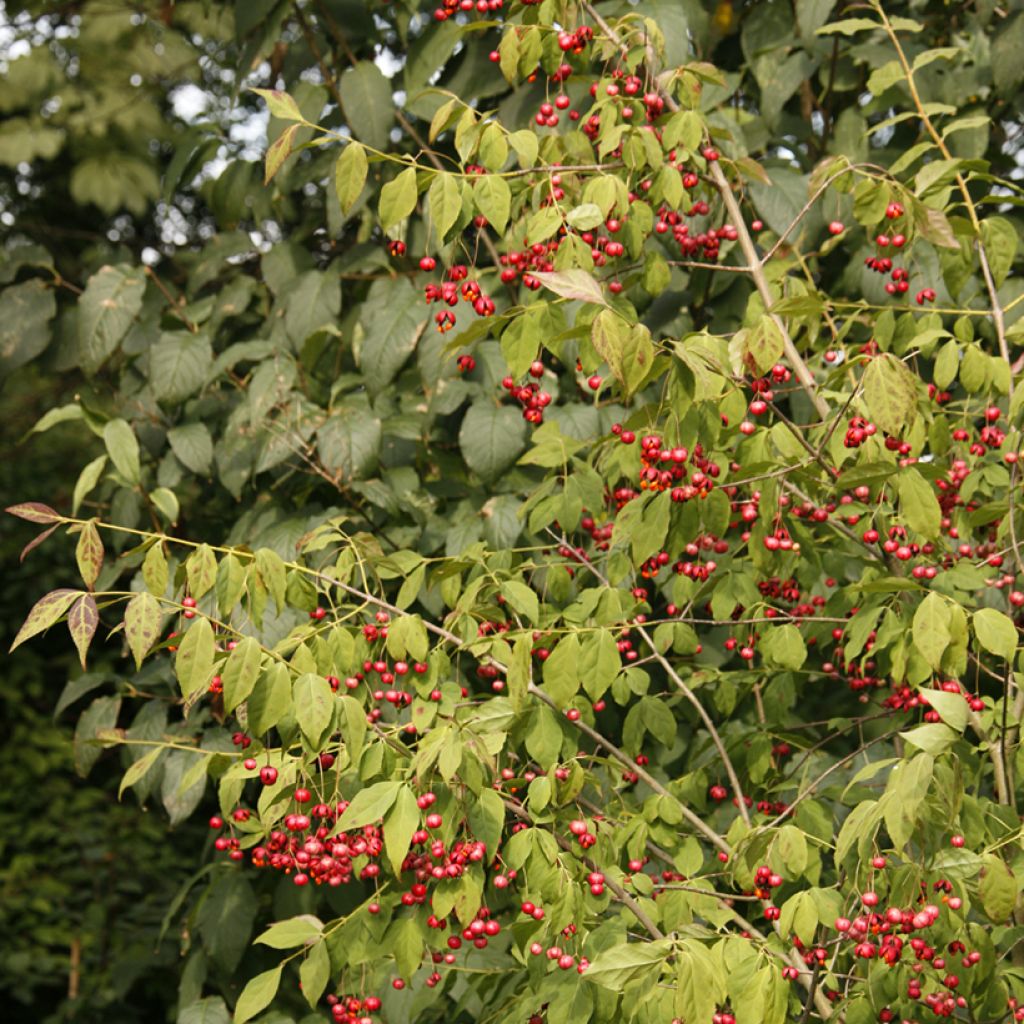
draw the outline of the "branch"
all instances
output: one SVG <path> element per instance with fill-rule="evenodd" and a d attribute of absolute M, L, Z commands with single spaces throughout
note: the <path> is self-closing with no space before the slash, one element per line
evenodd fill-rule
<path fill-rule="evenodd" d="M 1006 334 L 1004 314 L 991 272 L 977 211 L 964 178 L 958 171 L 955 180 L 965 204 L 976 238 L 980 266 L 990 301 L 991 311 L 1001 356 L 1009 366 L 1011 362 Z M 896 33 L 886 14 L 884 7 L 878 0 L 872 0 L 872 6 L 878 14 L 894 48 L 906 79 L 911 97 L 919 117 L 944 159 L 950 160 L 954 159 L 943 138 L 925 110 L 913 76 L 913 70 L 907 59 Z M 1009 396 L 1013 397 L 1013 374 L 1011 371 L 1009 383 Z"/>
<path fill-rule="evenodd" d="M 711 179 L 719 192 L 735 229 L 752 279 L 768 312 L 775 300 L 768 283 L 762 264 L 731 186 L 717 160 L 708 162 Z M 798 351 L 781 317 L 773 313 L 768 313 L 779 329 L 783 339 L 784 353 L 792 365 L 801 385 L 822 419 L 828 417 L 829 407 L 818 391 L 814 376 Z M 605 21 L 588 0 L 584 0 L 582 6 L 607 36 L 626 55 L 628 50 L 620 35 Z M 680 108 L 674 97 L 658 85 L 669 111 L 678 112 Z M 656 61 L 652 46 L 648 41 L 646 48 L 646 62 L 653 75 L 656 68 Z"/>

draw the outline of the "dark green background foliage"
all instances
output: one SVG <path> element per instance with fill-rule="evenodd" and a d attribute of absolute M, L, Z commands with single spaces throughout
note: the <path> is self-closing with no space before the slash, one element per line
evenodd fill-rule
<path fill-rule="evenodd" d="M 871 884 L 902 905 L 941 875 L 967 902 L 961 937 L 984 956 L 965 987 L 979 1020 L 1004 1020 L 1007 996 L 1024 997 L 1019 951 L 1021 695 L 1015 611 L 984 561 L 995 552 L 1020 573 L 1017 471 L 1000 456 L 1020 448 L 1021 395 L 1009 366 L 1021 347 L 1020 204 L 1024 14 L 1018 3 L 905 2 L 853 8 L 832 1 L 523 3 L 441 22 L 418 0 L 238 0 L 234 2 L 6 3 L 0 29 L 0 487 L 9 501 L 45 501 L 86 541 L 97 518 L 105 551 L 77 559 L 100 619 L 87 673 L 62 625 L 15 652 L 0 683 L 7 740 L 0 756 L 0 984 L 11 1019 L 225 1024 L 264 1011 L 267 1024 L 326 1019 L 300 996 L 295 960 L 263 1001 L 238 994 L 284 955 L 253 940 L 272 922 L 312 913 L 324 921 L 302 962 L 323 956 L 332 991 L 382 995 L 385 1021 L 525 1021 L 547 1003 L 547 1021 L 703 1019 L 730 1005 L 740 1024 L 826 1016 L 825 988 L 851 1024 L 904 997 L 905 969 L 844 959 L 829 979 L 782 983 L 794 944 L 832 941 L 831 922 Z M 436 987 L 389 988 L 441 945 L 388 867 L 379 918 L 365 912 L 372 885 L 305 889 L 216 855 L 204 819 L 259 796 L 243 788 L 232 734 L 257 719 L 253 749 L 293 784 L 326 748 L 340 757 L 324 799 L 382 785 L 386 828 L 412 833 L 396 808 L 430 787 L 442 796 L 445 841 L 484 832 L 533 886 L 485 893 L 504 935 Z M 609 816 L 592 855 L 616 886 L 645 849 L 714 894 L 749 895 L 760 864 L 784 873 L 781 932 L 747 943 L 716 896 L 653 891 L 641 872 L 629 897 L 589 894 L 585 861 L 551 837 L 601 806 Z M 712 457 L 740 492 L 681 502 L 646 493 L 623 506 L 608 554 L 592 544 L 583 520 L 614 520 L 613 490 L 637 485 L 639 454 L 609 433 L 616 422 Z M 384 654 L 361 633 L 381 599 L 398 606 L 386 657 L 428 662 L 410 712 L 385 708 L 378 733 L 322 682 Z M 693 236 L 732 221 L 724 194 L 764 224 L 765 279 L 712 270 L 650 230 L 658 209 L 707 200 L 712 211 L 689 220 Z M 60 531 L 17 564 L 31 528 L 11 518 L 0 525 L 6 570 L 0 629 L 8 646 L 34 600 L 75 583 L 75 539 Z M 658 124 L 701 180 L 689 195 L 658 141 L 616 119 L 622 103 L 605 102 L 596 144 L 583 134 L 592 82 L 604 87 L 622 62 L 671 97 Z M 588 24 L 596 34 L 565 90 L 583 119 L 533 133 L 559 63 L 558 28 Z M 497 307 L 485 318 L 459 303 L 452 333 L 438 332 L 422 287 L 462 263 Z M 909 291 L 895 302 L 866 265 L 893 201 L 904 205 Z M 739 434 L 757 378 L 783 356 L 783 326 L 815 380 L 784 385 L 754 434 Z M 557 234 L 568 223 L 546 290 L 501 281 L 498 257 Z M 860 539 L 868 519 L 938 551 L 930 584 Z M 229 664 L 202 631 L 211 620 L 224 636 L 253 637 L 256 660 L 216 699 L 187 700 Z M 595 973 L 550 972 L 523 950 L 573 921 Z M 702 535 L 729 540 L 710 582 L 640 571 L 661 550 L 675 564 Z M 543 359 L 544 426 L 529 426 L 501 383 Z M 749 824 L 708 787 L 736 784 L 768 805 L 800 802 L 783 825 L 755 806 Z M 578 231 L 600 228 L 615 211 L 626 254 L 602 270 Z M 822 508 L 861 485 L 850 522 L 794 517 L 779 498 Z M 1006 446 L 971 452 L 951 432 L 975 429 L 997 404 Z M 771 587 L 789 578 L 822 617 L 775 624 L 762 611 L 793 610 Z M 883 706 L 892 682 L 930 695 L 937 720 Z M 940 504 L 947 468 L 962 455 L 972 472 L 960 505 Z M 857 450 L 842 445 L 851 415 L 876 421 L 879 434 Z M 641 612 L 652 629 L 631 634 L 643 665 L 630 667 L 615 642 Z M 525 894 L 550 907 L 548 924 L 513 923 Z M 475 866 L 458 897 L 475 914 L 486 876 Z M 884 885 L 864 865 L 881 850 L 899 867 Z M 490 778 L 504 767 L 519 781 L 496 806 Z M 774 553 L 763 543 L 782 524 L 801 549 Z M 130 591 L 153 633 L 121 623 Z M 566 165 L 561 206 L 547 204 L 554 165 Z M 931 685 L 958 679 L 979 706 L 940 693 Z M 882 433 L 926 457 L 908 471 Z M 259 800 L 261 824 L 277 828 L 283 804 Z M 178 658 L 156 637 L 190 626 Z M 742 662 L 727 644 L 756 637 L 756 659 Z M 506 808 L 535 826 L 513 842 Z M 502 663 L 506 690 L 490 688 L 488 658 Z M 746 254 L 726 240 L 721 262 L 741 268 Z M 72 947 L 80 950 L 76 998 L 68 999 Z M 592 575 L 569 556 L 578 544 L 600 570 Z M 200 598 L 198 619 L 180 617 L 186 593 Z M 735 514 L 758 493 L 761 505 L 746 525 Z M 422 254 L 437 256 L 438 273 L 417 270 Z"/>

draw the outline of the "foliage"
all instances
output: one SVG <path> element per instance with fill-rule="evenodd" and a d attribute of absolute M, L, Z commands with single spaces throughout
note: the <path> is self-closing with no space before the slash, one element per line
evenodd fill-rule
<path fill-rule="evenodd" d="M 122 769 L 116 758 L 100 764 L 89 781 L 77 777 L 74 760 L 86 751 L 69 743 L 75 715 L 101 687 L 109 690 L 118 669 L 114 652 L 94 660 L 89 674 L 76 674 L 77 657 L 69 639 L 57 636 L 9 661 L 0 686 L 0 712 L 6 728 L 0 761 L 4 786 L 0 801 L 0 925 L 5 936 L 0 982 L 9 1019 L 42 1021 L 114 1019 L 127 1024 L 161 1015 L 177 996 L 180 929 L 161 929 L 168 905 L 194 869 L 203 826 L 192 824 L 170 835 L 158 815 L 140 815 L 138 806 L 116 802 L 116 788 Z M 0 643 L 8 647 L 37 591 L 60 584 L 64 558 L 73 558 L 74 544 L 53 538 L 53 562 L 48 566 L 33 558 L 18 566 L 17 556 L 24 543 L 17 519 L 0 521 L 0 547 L 7 570 L 0 608 Z M 0 489 L 7 495 L 42 486 L 59 501 L 70 501 L 72 480 L 66 479 L 68 460 L 84 458 L 88 450 L 67 426 L 36 440 L 32 460 L 9 458 L 0 467 Z M 0 396 L 0 413 L 11 450 L 49 405 L 59 404 L 61 382 L 26 369 L 19 377 L 19 389 Z"/>
<path fill-rule="evenodd" d="M 1024 1019 L 1019 953 L 1021 719 L 1019 494 L 1021 313 L 1017 171 L 1022 13 L 988 5 L 794 3 L 501 3 L 314 3 L 198 4 L 25 17 L 30 53 L 11 62 L 13 128 L 32 137 L 32 163 L 3 179 L 5 215 L 19 236 L 6 248 L 4 371 L 32 362 L 83 374 L 79 399 L 46 413 L 36 430 L 74 422 L 95 440 L 67 504 L 35 492 L 9 510 L 24 521 L 72 535 L 80 585 L 68 573 L 30 609 L 15 648 L 65 623 L 84 665 L 94 643 L 123 657 L 124 680 L 93 695 L 76 728 L 80 768 L 113 747 L 127 760 L 121 789 L 161 803 L 175 825 L 204 809 L 216 834 L 213 855 L 171 915 L 193 941 L 183 967 L 179 1021 L 322 1018 L 445 1021 L 887 1021 L 923 1012 L 974 1020 Z M 92 227 L 48 245 L 66 186 Z M 185 127 L 174 89 L 200 81 L 207 123 Z M 268 146 L 258 161 L 236 141 L 265 108 Z M 99 59 L 113 44 L 127 48 L 124 64 Z"/>

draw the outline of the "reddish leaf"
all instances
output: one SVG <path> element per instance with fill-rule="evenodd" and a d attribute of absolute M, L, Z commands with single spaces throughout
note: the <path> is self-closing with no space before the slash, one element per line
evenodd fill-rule
<path fill-rule="evenodd" d="M 21 552 L 19 560 L 23 562 L 30 551 L 42 544 L 58 527 L 59 523 L 50 527 L 38 535 L 25 546 Z"/>
<path fill-rule="evenodd" d="M 90 520 L 82 528 L 76 548 L 76 559 L 81 576 L 87 587 L 91 590 L 96 581 L 103 566 L 104 554 L 104 548 L 94 522 Z"/>
<path fill-rule="evenodd" d="M 50 627 L 62 616 L 79 592 L 71 589 L 60 589 L 49 592 L 34 605 L 10 647 L 11 652 L 25 641 Z"/>
<path fill-rule="evenodd" d="M 71 608 L 68 614 L 68 625 L 69 631 L 78 651 L 82 667 L 86 667 L 86 654 L 99 622 L 98 610 L 95 600 L 91 594 L 82 594 Z"/>
<path fill-rule="evenodd" d="M 21 519 L 40 524 L 60 522 L 62 517 L 55 510 L 44 504 L 36 502 L 27 502 L 7 507 L 6 512 Z"/>

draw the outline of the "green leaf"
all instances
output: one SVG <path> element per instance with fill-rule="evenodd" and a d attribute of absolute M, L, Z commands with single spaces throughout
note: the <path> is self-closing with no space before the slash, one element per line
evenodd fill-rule
<path fill-rule="evenodd" d="M 272 665 L 259 677 L 252 693 L 247 700 L 247 710 L 250 729 L 254 735 L 262 735 L 281 721 L 291 708 L 291 695 L 292 691 L 289 671 L 285 665 L 279 662 Z"/>
<path fill-rule="evenodd" d="M 349 214 L 362 194 L 368 175 L 368 161 L 364 147 L 357 142 L 351 140 L 345 147 L 335 166 L 334 182 L 336 195 L 343 213 Z"/>
<path fill-rule="evenodd" d="M 119 786 L 118 795 L 119 800 L 126 789 L 132 787 L 143 779 L 153 767 L 164 752 L 163 748 L 156 746 L 135 761 L 126 771 Z"/>
<path fill-rule="evenodd" d="M 805 946 L 812 944 L 818 923 L 818 912 L 813 897 L 807 892 L 797 892 L 783 904 L 779 921 L 781 934 L 788 935 L 794 932 Z"/>
<path fill-rule="evenodd" d="M 388 931 L 384 947 L 390 950 L 395 959 L 399 975 L 404 978 L 409 978 L 415 973 L 421 962 L 424 949 L 424 941 L 422 933 L 415 917 L 398 917 L 392 924 Z"/>
<path fill-rule="evenodd" d="M 179 462 L 194 473 L 204 476 L 209 475 L 214 453 L 213 443 L 207 426 L 199 422 L 192 422 L 170 429 L 167 436 L 173 453 Z"/>
<path fill-rule="evenodd" d="M 187 331 L 163 332 L 150 352 L 150 380 L 157 399 L 171 403 L 179 403 L 199 390 L 207 380 L 213 364 L 212 346 L 208 337 Z"/>
<path fill-rule="evenodd" d="M 883 430 L 895 436 L 900 436 L 910 429 L 916 419 L 919 380 L 905 364 L 889 353 L 882 353 L 870 361 L 863 375 L 864 396 L 872 420 Z"/>
<path fill-rule="evenodd" d="M 597 280 L 587 271 L 578 268 L 565 271 L 555 272 L 536 272 L 532 275 L 546 288 L 565 298 L 607 306 L 607 302 L 601 287 Z"/>
<path fill-rule="evenodd" d="M 212 676 L 215 651 L 215 642 L 211 623 L 203 616 L 193 621 L 180 643 L 175 661 L 175 673 L 183 695 L 187 698 L 206 689 Z"/>
<path fill-rule="evenodd" d="M 438 240 L 443 243 L 451 229 L 459 219 L 462 211 L 462 196 L 458 181 L 453 174 L 438 173 L 434 178 L 428 190 L 427 196 L 431 220 Z"/>
<path fill-rule="evenodd" d="M 472 188 L 476 207 L 480 214 L 485 217 L 495 232 L 502 234 L 507 226 L 511 209 L 511 191 L 506 181 L 497 175 L 481 175 Z"/>
<path fill-rule="evenodd" d="M 584 690 L 593 701 L 598 701 L 612 684 L 621 669 L 621 658 L 615 638 L 609 629 L 601 629 L 583 638 L 580 660 L 580 673 Z"/>
<path fill-rule="evenodd" d="M 662 145 L 667 149 L 673 149 L 681 146 L 689 153 L 695 153 L 699 150 L 704 131 L 704 124 L 699 112 L 692 110 L 683 110 L 674 114 L 665 126 L 662 138 Z"/>
<path fill-rule="evenodd" d="M 535 592 L 523 582 L 516 580 L 509 580 L 501 583 L 501 593 L 516 612 L 524 616 L 529 623 L 535 625 L 539 623 L 539 601 Z"/>
<path fill-rule="evenodd" d="M 344 108 L 345 118 L 352 131 L 359 140 L 374 149 L 381 151 L 388 149 L 390 131 L 394 122 L 396 108 L 392 93 L 392 87 L 374 61 L 364 60 L 347 69 L 340 77 L 339 90 Z"/>
<path fill-rule="evenodd" d="M 287 566 L 279 554 L 271 548 L 259 548 L 255 553 L 255 564 L 256 570 L 267 591 L 274 601 L 279 613 L 284 611 L 286 606 Z"/>
<path fill-rule="evenodd" d="M 981 235 L 989 265 L 996 288 L 1001 287 L 1008 275 L 1013 263 L 1019 243 L 1018 233 L 1011 222 L 1002 217 L 994 216 L 983 220 L 981 224 Z"/>
<path fill-rule="evenodd" d="M 35 278 L 0 290 L 0 382 L 16 369 L 33 360 L 45 350 L 51 339 L 50 321 L 56 316 L 57 308 L 53 290 L 41 279 Z M 68 410 L 64 418 L 75 418 L 71 410 L 81 411 L 77 404 L 58 410 L 51 410 L 33 427 L 33 432 L 44 430 L 61 419 L 52 419 L 55 415 Z M 41 424 L 50 417 L 46 425 Z"/>
<path fill-rule="evenodd" d="M 310 914 L 302 914 L 273 924 L 254 940 L 255 943 L 265 945 L 275 949 L 288 949 L 317 942 L 323 935 L 323 924 L 320 919 Z"/>
<path fill-rule="evenodd" d="M 373 282 L 364 305 L 364 321 L 365 333 L 359 356 L 359 364 L 364 376 L 365 385 L 371 394 L 377 394 L 389 385 L 415 350 L 428 322 L 423 305 L 422 291 L 406 278 L 388 278 Z"/>
<path fill-rule="evenodd" d="M 267 149 L 265 156 L 265 164 L 263 184 L 267 186 L 280 170 L 291 153 L 299 125 L 291 125 L 282 132 Z"/>
<path fill-rule="evenodd" d="M 396 224 L 410 216 L 416 206 L 418 195 L 416 172 L 414 168 L 408 167 L 381 188 L 379 204 L 379 214 L 382 230 L 386 231 Z"/>
<path fill-rule="evenodd" d="M 403 784 L 395 779 L 373 784 L 357 792 L 335 826 L 335 832 L 349 831 L 379 822 L 396 801 Z"/>
<path fill-rule="evenodd" d="M 365 478 L 376 466 L 382 438 L 382 422 L 367 409 L 354 406 L 340 406 L 333 410 L 326 421 L 317 431 L 317 445 L 324 468 L 337 477 L 341 483 Z"/>
<path fill-rule="evenodd" d="M 545 690 L 559 708 L 566 708 L 580 688 L 581 682 L 579 671 L 580 649 L 579 639 L 573 634 L 569 634 L 558 641 L 543 664 L 543 679 Z"/>
<path fill-rule="evenodd" d="M 296 720 L 305 738 L 313 749 L 319 750 L 325 734 L 330 727 L 333 719 L 334 693 L 324 677 L 313 673 L 304 673 L 294 682 L 292 695 Z"/>
<path fill-rule="evenodd" d="M 968 720 L 968 705 L 963 693 L 953 693 L 929 688 L 920 691 L 922 696 L 927 699 L 928 704 L 937 711 L 944 723 L 959 732 L 963 732 Z"/>
<path fill-rule="evenodd" d="M 128 331 L 141 308 L 145 285 L 142 271 L 127 265 L 105 266 L 90 278 L 78 304 L 78 353 L 80 365 L 87 375 L 95 374 L 114 352 Z"/>
<path fill-rule="evenodd" d="M 537 210 L 529 216 L 526 226 L 526 237 L 529 244 L 537 244 L 546 241 L 558 232 L 562 226 L 562 216 L 558 209 L 552 206 L 546 206 Z"/>
<path fill-rule="evenodd" d="M 414 791 L 408 786 L 402 786 L 398 793 L 394 802 L 384 819 L 383 831 L 385 851 L 396 877 L 401 873 L 402 864 L 410 848 L 412 836 L 419 826 L 421 814 Z"/>
<path fill-rule="evenodd" d="M 586 979 L 603 988 L 620 991 L 629 983 L 641 977 L 648 977 L 654 982 L 660 973 L 661 966 L 671 952 L 671 944 L 664 939 L 651 942 L 622 943 L 603 950 L 592 960 L 586 972 Z"/>
<path fill-rule="evenodd" d="M 747 373 L 756 376 L 767 374 L 783 355 L 784 347 L 783 333 L 775 317 L 766 314 L 760 318 L 757 325 L 743 333 L 743 363 Z"/>
<path fill-rule="evenodd" d="M 340 282 L 336 274 L 330 271 L 309 270 L 303 273 L 290 283 L 285 316 L 285 326 L 289 336 L 298 347 L 319 329 L 334 327 L 341 311 L 342 303 Z"/>
<path fill-rule="evenodd" d="M 935 671 L 939 670 L 943 654 L 951 641 L 950 624 L 951 614 L 944 598 L 935 592 L 928 594 L 917 608 L 912 622 L 912 636 L 914 644 L 925 660 Z"/>
<path fill-rule="evenodd" d="M 87 464 L 79 475 L 74 488 L 72 502 L 72 514 L 76 516 L 84 498 L 95 488 L 107 463 L 107 455 L 101 455 Z"/>
<path fill-rule="evenodd" d="M 938 350 L 935 360 L 933 371 L 933 380 L 937 388 L 944 389 L 949 387 L 956 378 L 959 368 L 959 347 L 956 339 L 950 339 Z"/>
<path fill-rule="evenodd" d="M 807 658 L 807 651 L 804 639 L 795 625 L 787 624 L 780 626 L 774 626 L 767 629 L 759 644 L 759 649 L 769 665 L 778 668 L 795 670 L 801 668 Z"/>
<path fill-rule="evenodd" d="M 604 223 L 605 217 L 600 207 L 590 201 L 573 207 L 566 216 L 566 221 L 570 226 L 579 231 L 589 231 L 599 227 Z"/>
<path fill-rule="evenodd" d="M 229 713 L 250 696 L 259 677 L 262 654 L 261 646 L 253 637 L 244 637 L 230 653 L 220 672 L 222 678 L 224 706 L 225 712 Z"/>
<path fill-rule="evenodd" d="M 139 445 L 131 426 L 122 418 L 116 418 L 107 422 L 103 429 L 103 436 L 108 455 L 118 472 L 130 483 L 139 483 L 141 475 Z"/>
<path fill-rule="evenodd" d="M 210 546 L 204 543 L 194 550 L 187 560 L 186 565 L 186 574 L 190 595 L 197 599 L 202 597 L 214 587 L 217 577 L 217 562 L 215 554 Z"/>
<path fill-rule="evenodd" d="M 8 651 L 12 651 L 27 640 L 49 628 L 61 618 L 81 592 L 69 589 L 58 589 L 48 593 L 38 600 L 30 611 Z"/>
<path fill-rule="evenodd" d="M 837 34 L 850 35 L 863 31 L 882 28 L 880 24 L 867 18 L 848 18 L 824 26 L 816 30 L 817 35 Z"/>
<path fill-rule="evenodd" d="M 331 971 L 331 964 L 326 942 L 321 941 L 311 947 L 299 970 L 301 987 L 303 994 L 311 1008 L 315 1009 L 330 979 Z"/>
<path fill-rule="evenodd" d="M 234 1024 L 244 1024 L 269 1005 L 277 993 L 280 982 L 283 964 L 251 978 L 242 991 L 236 1004 L 234 1016 Z"/>
<path fill-rule="evenodd" d="M 264 89 L 252 88 L 252 92 L 262 97 L 267 104 L 270 113 L 273 117 L 288 121 L 305 121 L 297 103 L 290 94 L 284 91 L 273 89 Z"/>
<path fill-rule="evenodd" d="M 1006 614 L 991 608 L 982 608 L 975 612 L 972 618 L 975 635 L 983 648 L 1008 662 L 1012 662 L 1018 643 L 1017 629 L 1013 622 Z"/>
<path fill-rule="evenodd" d="M 986 854 L 982 859 L 982 867 L 979 885 L 979 896 L 986 915 L 994 922 L 1001 923 L 1010 920 L 1017 903 L 1017 882 L 1005 861 L 996 854 Z"/>
<path fill-rule="evenodd" d="M 607 363 L 616 379 L 622 386 L 627 396 L 636 390 L 651 369 L 655 354 L 649 330 L 642 324 L 630 325 L 612 310 L 602 310 L 592 323 L 591 340 L 599 356 Z"/>
<path fill-rule="evenodd" d="M 941 524 L 942 512 L 934 491 L 919 471 L 912 466 L 903 468 L 896 478 L 897 491 L 899 496 L 901 518 L 914 530 L 930 540 L 938 537 Z"/>
<path fill-rule="evenodd" d="M 900 736 L 909 743 L 921 750 L 934 757 L 946 751 L 957 739 L 957 733 L 948 726 L 942 723 L 927 723 L 910 730 L 899 732 Z"/>
<path fill-rule="evenodd" d="M 137 668 L 141 667 L 142 661 L 160 637 L 162 615 L 159 603 L 151 593 L 141 592 L 134 595 L 127 604 L 124 617 L 125 636 L 136 663 Z"/>
<path fill-rule="evenodd" d="M 81 715 L 76 725 L 73 744 L 73 753 L 76 772 L 82 777 L 86 776 L 100 756 L 101 749 L 96 740 L 99 734 L 107 732 L 115 727 L 121 706 L 121 697 L 97 697 Z"/>
<path fill-rule="evenodd" d="M 223 999 L 219 997 L 207 997 L 183 1007 L 178 1014 L 176 1024 L 231 1024 L 231 1018 Z"/>
<path fill-rule="evenodd" d="M 804 870 L 808 862 L 808 847 L 805 835 L 799 828 L 791 825 L 785 825 L 779 832 L 776 842 L 779 855 L 790 877 L 799 876 Z"/>
<path fill-rule="evenodd" d="M 350 759 L 353 763 L 357 762 L 362 749 L 367 729 L 367 722 L 366 713 L 362 705 L 354 698 L 346 694 L 340 698 L 342 731 Z"/>
<path fill-rule="evenodd" d="M 885 795 L 882 802 L 886 827 L 896 850 L 903 850 L 918 824 L 918 813 L 926 798 L 934 774 L 934 758 L 926 752 L 916 755 L 911 761 L 900 763 L 891 769 L 887 783 Z"/>
<path fill-rule="evenodd" d="M 169 524 L 176 525 L 180 514 L 180 504 L 176 495 L 169 488 L 159 487 L 148 493 L 148 497 L 156 511 L 160 513 Z"/>
<path fill-rule="evenodd" d="M 466 463 L 470 469 L 486 481 L 492 481 L 513 464 L 523 449 L 526 437 L 526 426 L 519 412 L 512 407 L 495 405 L 491 399 L 483 398 L 471 405 L 463 418 L 459 433 L 459 445 Z"/>

